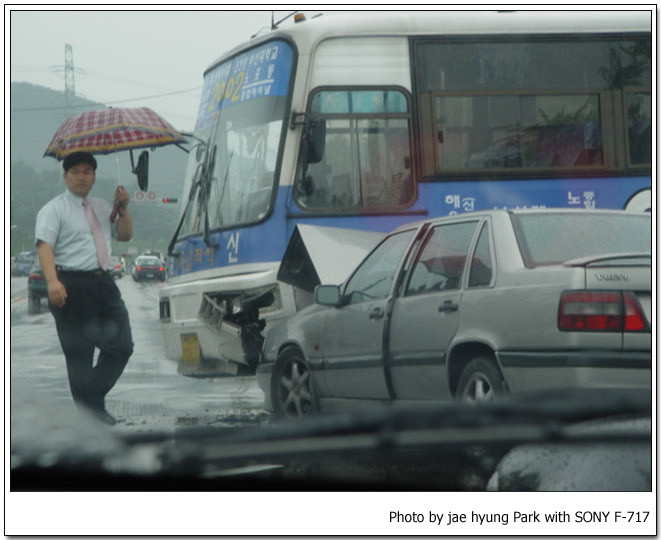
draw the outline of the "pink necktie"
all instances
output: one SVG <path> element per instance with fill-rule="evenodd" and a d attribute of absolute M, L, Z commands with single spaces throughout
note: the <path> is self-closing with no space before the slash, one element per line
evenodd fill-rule
<path fill-rule="evenodd" d="M 96 215 L 90 205 L 87 199 L 83 199 L 83 205 L 86 217 L 90 227 L 93 236 L 97 251 L 97 254 L 101 269 L 107 270 L 110 265 L 110 261 L 106 243 L 101 226 Z"/>

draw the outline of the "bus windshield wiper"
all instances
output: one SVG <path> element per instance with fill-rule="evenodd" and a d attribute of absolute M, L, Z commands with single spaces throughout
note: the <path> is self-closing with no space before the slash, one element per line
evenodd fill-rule
<path fill-rule="evenodd" d="M 209 155 L 209 159 L 205 163 L 203 170 L 201 188 L 201 206 L 200 211 L 204 213 L 204 230 L 203 239 L 206 246 L 211 247 L 212 245 L 210 237 L 209 218 L 209 213 L 208 209 L 210 198 L 211 186 L 213 178 L 213 172 L 215 165 L 217 147 L 215 144 Z"/>
<path fill-rule="evenodd" d="M 173 236 L 168 246 L 167 255 L 170 256 L 178 256 L 173 253 L 175 245 L 184 222 L 190 210 L 193 199 L 197 190 L 201 184 L 200 168 L 203 165 L 199 164 L 195 174 L 196 181 L 195 179 L 191 186 L 184 211 L 182 213 L 180 220 Z"/>
<path fill-rule="evenodd" d="M 195 175 L 193 183 L 190 190 L 184 211 L 182 214 L 180 221 L 168 247 L 168 256 L 174 255 L 174 247 L 179 236 L 183 223 L 192 207 L 192 204 L 195 197 L 195 193 L 199 190 L 198 203 L 198 213 L 204 212 L 205 216 L 204 231 L 204 240 L 207 246 L 210 246 L 208 215 L 208 207 L 210 196 L 210 189 L 212 181 L 212 175 L 215 164 L 216 148 L 215 144 L 213 148 L 210 152 L 206 147 L 204 158 L 202 163 L 198 165 Z"/>

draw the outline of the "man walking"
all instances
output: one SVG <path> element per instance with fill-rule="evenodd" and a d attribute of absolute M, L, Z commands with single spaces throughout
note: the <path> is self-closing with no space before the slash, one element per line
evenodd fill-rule
<path fill-rule="evenodd" d="M 121 185 L 116 189 L 115 198 L 122 205 L 117 220 L 111 223 L 112 208 L 105 200 L 87 197 L 95 182 L 96 160 L 89 152 L 77 152 L 68 156 L 63 162 L 66 191 L 46 204 L 37 215 L 35 233 L 38 256 L 48 289 L 49 307 L 54 317 L 58 335 L 65 358 L 71 394 L 75 402 L 91 411 L 97 418 L 111 425 L 117 422 L 105 409 L 105 396 L 111 390 L 122 373 L 133 351 L 133 344 L 128 313 L 114 280 L 108 272 L 111 247 L 111 236 L 120 241 L 130 241 L 133 233 L 132 218 L 128 210 L 129 194 Z M 94 355 L 96 347 L 100 352 L 94 365 Z"/>

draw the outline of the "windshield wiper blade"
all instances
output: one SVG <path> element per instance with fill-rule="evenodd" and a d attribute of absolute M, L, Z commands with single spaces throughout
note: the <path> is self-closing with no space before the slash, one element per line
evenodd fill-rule
<path fill-rule="evenodd" d="M 217 459 L 243 458 L 247 455 L 269 455 L 275 451 L 291 455 L 298 451 L 306 453 L 326 450 L 368 449 L 379 450 L 417 445 L 448 446 L 500 443 L 513 443 L 550 440 L 577 440 L 565 428 L 580 422 L 618 417 L 649 417 L 651 413 L 651 396 L 645 393 L 613 390 L 608 392 L 583 390 L 578 393 L 552 393 L 511 399 L 489 404 L 470 406 L 447 403 L 384 407 L 355 413 L 322 414 L 292 422 L 281 421 L 260 427 L 219 428 L 210 426 L 179 430 L 175 435 L 175 447 L 184 454 L 189 446 L 194 449 L 204 446 L 223 448 L 210 452 Z M 172 442 L 172 434 L 127 434 L 122 439 L 129 444 Z M 606 431 L 593 436 L 603 439 L 626 439 L 630 434 L 624 433 L 610 434 Z M 648 439 L 652 434 L 642 434 L 643 439 Z"/>
<path fill-rule="evenodd" d="M 517 446 L 544 443 L 576 447 L 612 448 L 624 445 L 639 448 L 651 445 L 651 396 L 613 393 L 605 399 L 603 392 L 592 395 L 584 391 L 567 399 L 567 394 L 508 401 L 469 407 L 450 403 L 403 407 L 387 407 L 354 413 L 320 415 L 290 422 L 280 421 L 261 426 L 229 428 L 207 427 L 184 428 L 159 441 L 158 434 L 137 434 L 123 438 L 128 444 L 152 444 L 158 451 L 161 467 L 158 475 L 177 475 L 187 478 L 227 478 L 235 475 L 245 481 L 245 471 L 250 468 L 270 485 L 283 486 L 282 481 L 309 490 L 330 471 L 329 481 L 345 480 L 353 484 L 366 480 L 372 487 L 377 481 L 402 487 L 407 484 L 417 490 L 424 485 L 460 488 L 476 472 L 484 483 L 505 454 Z M 397 479 L 387 475 L 397 470 L 404 471 L 405 475 Z M 411 485 L 410 480 L 416 473 L 418 479 Z"/>
<path fill-rule="evenodd" d="M 208 216 L 208 207 L 210 196 L 210 188 L 212 180 L 212 175 L 215 164 L 217 146 L 214 145 L 211 151 L 206 150 L 203 162 L 198 167 L 196 174 L 196 179 L 191 187 L 186 206 L 176 230 L 172 238 L 168 247 L 168 256 L 178 256 L 174 252 L 174 247 L 179 236 L 181 229 L 189 211 L 196 191 L 199 189 L 200 192 L 198 210 L 204 213 L 204 227 L 203 238 L 206 245 L 211 246 Z"/>
<path fill-rule="evenodd" d="M 168 246 L 167 252 L 168 256 L 178 256 L 178 254 L 174 254 L 174 247 L 175 245 L 184 222 L 191 207 L 191 204 L 197 190 L 201 184 L 201 177 L 192 183 L 191 187 L 186 204 L 186 206 L 183 211 L 179 222 L 174 234 Z M 198 168 L 201 166 L 200 164 Z"/>

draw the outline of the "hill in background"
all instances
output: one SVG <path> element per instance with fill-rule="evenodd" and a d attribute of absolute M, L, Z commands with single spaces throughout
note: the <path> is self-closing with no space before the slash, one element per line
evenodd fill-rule
<path fill-rule="evenodd" d="M 66 118 L 90 110 L 103 109 L 105 105 L 29 83 L 11 83 L 10 110 L 10 184 L 11 254 L 33 249 L 34 223 L 38 210 L 51 198 L 64 191 L 61 162 L 43 155 L 55 132 Z M 126 250 L 141 252 L 145 249 L 157 249 L 165 251 L 178 223 L 187 154 L 178 147 L 166 146 L 150 151 L 149 178 L 149 191 L 153 191 L 159 201 L 164 197 L 178 197 L 180 204 L 131 204 L 134 221 L 134 239 L 128 244 L 118 244 L 112 248 L 117 254 Z M 121 182 L 132 195 L 139 190 L 136 176 L 132 174 L 129 151 L 96 157 L 98 162 L 97 179 L 93 195 L 110 201 L 115 188 Z M 133 152 L 136 160 L 141 149 Z"/>

